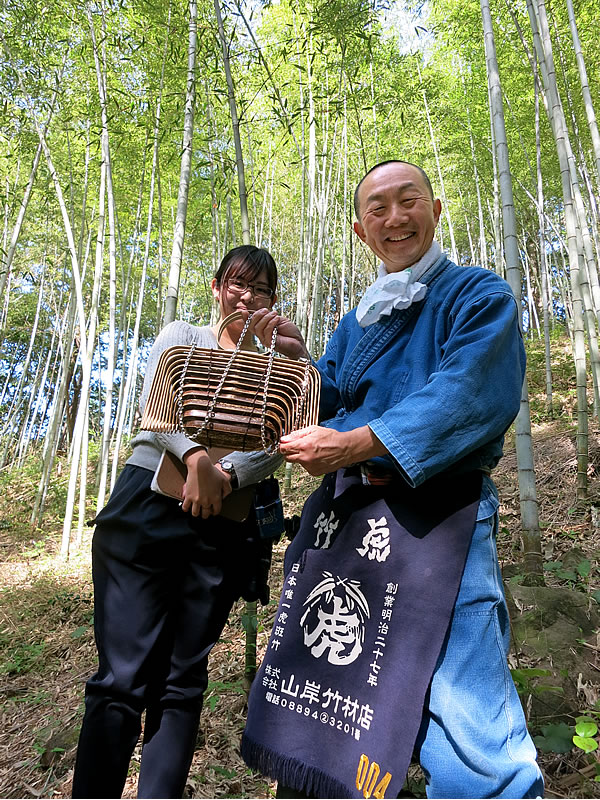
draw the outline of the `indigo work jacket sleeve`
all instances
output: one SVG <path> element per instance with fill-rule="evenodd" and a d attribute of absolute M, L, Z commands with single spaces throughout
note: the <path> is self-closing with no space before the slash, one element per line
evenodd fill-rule
<path fill-rule="evenodd" d="M 493 468 L 501 457 L 503 437 L 519 409 L 525 366 L 525 354 L 519 329 L 517 304 L 508 284 L 492 272 L 474 267 L 457 267 L 444 256 L 423 276 L 429 288 L 425 299 L 362 330 L 351 312 L 345 316 L 318 364 L 323 379 L 322 402 L 323 425 L 344 431 L 367 424 L 391 455 L 381 460 L 397 468 L 413 487 L 438 473 Z"/>

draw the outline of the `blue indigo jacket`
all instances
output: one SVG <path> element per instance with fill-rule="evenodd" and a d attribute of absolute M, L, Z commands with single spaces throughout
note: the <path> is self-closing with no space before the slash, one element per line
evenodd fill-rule
<path fill-rule="evenodd" d="M 494 273 L 479 267 L 458 267 L 443 254 L 419 280 L 429 285 L 424 299 L 363 329 L 357 323 L 354 309 L 344 316 L 317 365 L 322 375 L 321 413 L 322 425 L 344 432 L 367 424 L 391 455 L 376 460 L 399 469 L 410 485 L 417 486 L 435 474 L 493 468 L 501 458 L 504 434 L 518 413 L 525 370 L 525 353 L 518 323 L 518 306 L 509 284 Z"/>

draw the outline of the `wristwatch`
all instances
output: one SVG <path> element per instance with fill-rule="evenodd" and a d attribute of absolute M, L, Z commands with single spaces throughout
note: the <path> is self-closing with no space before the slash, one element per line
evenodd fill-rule
<path fill-rule="evenodd" d="M 239 485 L 238 480 L 233 463 L 225 458 L 221 458 L 218 462 L 222 470 L 230 475 L 230 482 L 232 490 L 237 489 Z"/>

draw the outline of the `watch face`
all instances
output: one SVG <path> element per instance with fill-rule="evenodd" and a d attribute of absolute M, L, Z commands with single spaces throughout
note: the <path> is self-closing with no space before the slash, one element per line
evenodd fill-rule
<path fill-rule="evenodd" d="M 223 460 L 219 462 L 223 470 L 228 472 L 233 471 L 234 467 L 232 462 L 225 460 Z"/>

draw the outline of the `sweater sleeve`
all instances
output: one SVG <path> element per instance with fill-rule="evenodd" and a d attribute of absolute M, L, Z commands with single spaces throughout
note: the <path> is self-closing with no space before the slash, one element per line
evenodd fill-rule
<path fill-rule="evenodd" d="M 269 455 L 261 451 L 247 452 L 242 452 L 234 451 L 226 457 L 230 460 L 234 467 L 240 488 L 261 481 L 274 473 L 283 462 L 283 457 L 277 452 L 271 455 Z"/>
<path fill-rule="evenodd" d="M 158 335 L 152 347 L 148 358 L 140 401 L 140 410 L 143 412 L 162 353 L 171 346 L 191 345 L 195 340 L 198 344 L 198 332 L 204 332 L 204 328 L 195 328 L 187 323 L 177 320 L 165 326 Z M 171 434 L 157 433 L 152 434 L 154 440 L 159 448 L 165 448 L 182 460 L 186 453 L 193 448 L 197 448 L 198 444 L 180 432 Z M 206 346 L 206 342 L 202 342 L 202 346 Z"/>

